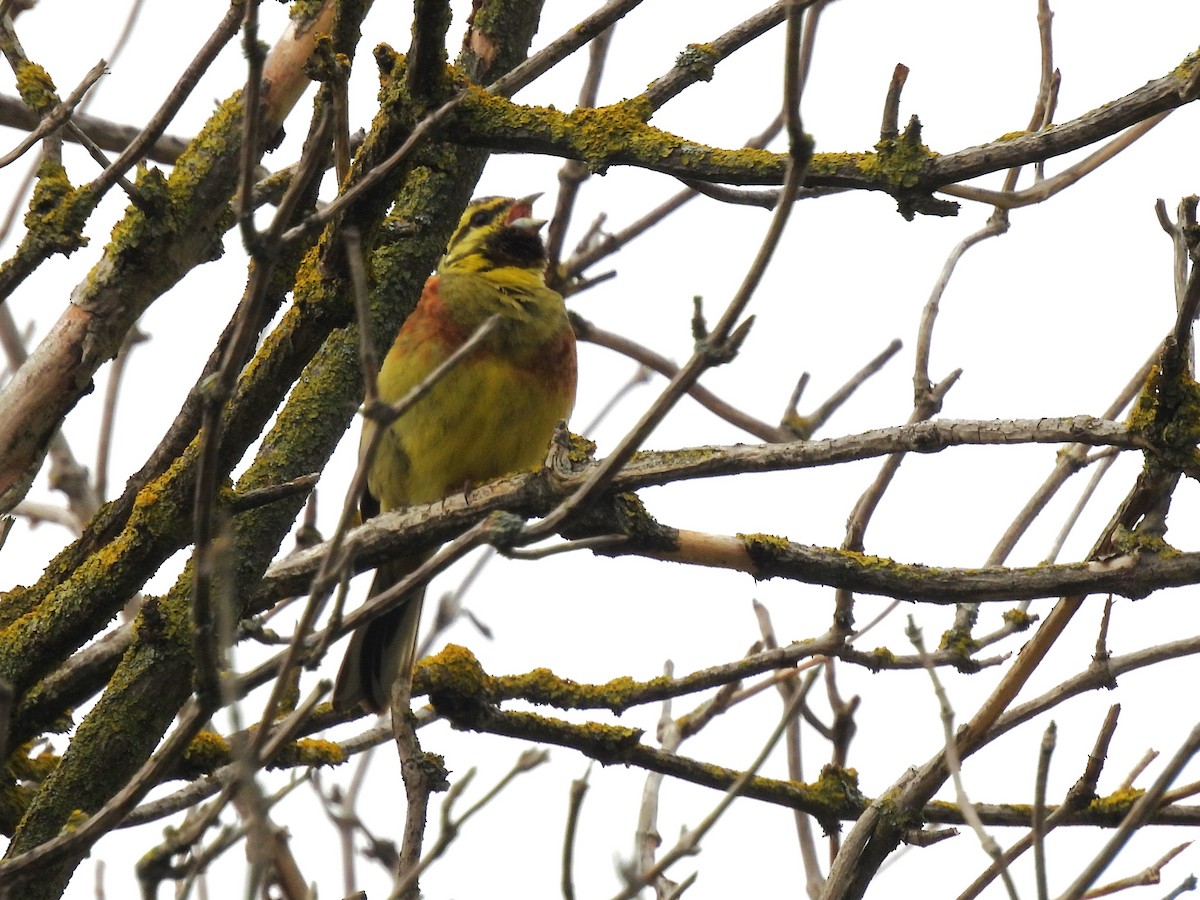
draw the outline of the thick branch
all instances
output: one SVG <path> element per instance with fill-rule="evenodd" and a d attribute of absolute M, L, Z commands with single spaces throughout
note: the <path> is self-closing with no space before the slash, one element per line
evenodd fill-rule
<path fill-rule="evenodd" d="M 1145 447 L 1144 439 L 1121 424 L 1085 416 L 1059 419 L 968 421 L 934 420 L 832 439 L 639 453 L 614 477 L 613 494 L 697 478 L 809 468 L 905 452 L 931 453 L 953 446 L 1035 443 L 1075 443 L 1136 449 Z M 1131 586 L 1146 576 L 1145 565 L 1172 584 L 1191 577 L 1187 555 L 1156 561 L 1144 556 L 1133 569 L 1088 573 L 1071 566 L 1039 567 L 1028 571 L 1057 573 L 1028 581 L 1007 582 L 1008 569 L 923 569 L 838 551 L 803 547 L 782 539 L 702 538 L 659 527 L 647 519 L 647 532 L 630 538 L 620 551 L 740 569 L 760 577 L 794 576 L 801 570 L 813 583 L 834 584 L 847 578 L 868 592 L 899 590 L 898 596 L 949 602 L 964 595 L 951 581 L 967 572 L 992 600 L 1020 585 L 1038 584 L 1034 597 L 1053 590 L 1053 578 L 1083 584 L 1128 580 Z M 468 498 L 459 493 L 435 504 L 381 515 L 355 530 L 356 565 L 361 572 L 402 549 L 426 548 L 450 539 L 494 511 L 505 510 L 529 517 L 545 515 L 589 477 L 592 463 L 576 471 L 544 470 L 542 474 L 515 476 L 473 488 Z M 266 577 L 266 596 L 278 597 L 304 592 L 325 551 L 323 544 L 273 564 Z"/>
<path fill-rule="evenodd" d="M 477 697 L 448 692 L 433 697 L 435 708 L 445 713 L 456 728 L 501 735 L 527 741 L 570 747 L 605 765 L 618 764 L 632 765 L 718 790 L 726 790 L 738 779 L 742 772 L 654 748 L 642 743 L 640 730 L 596 723 L 577 724 L 526 712 L 506 711 L 480 704 Z M 817 783 L 805 784 L 756 776 L 741 792 L 747 797 L 807 812 L 829 828 L 839 821 L 855 821 L 872 801 L 858 793 L 856 782 L 848 772 L 827 769 Z M 1126 797 L 1107 802 L 1101 799 L 1079 811 L 1065 811 L 1059 826 L 1084 825 L 1116 827 L 1135 798 Z M 977 805 L 981 820 L 987 825 L 1030 825 L 1031 809 L 1004 805 Z M 1155 811 L 1148 821 L 1153 824 L 1200 825 L 1200 806 L 1171 805 Z M 962 812 L 952 803 L 934 801 L 924 808 L 922 816 L 933 823 L 963 824 Z M 452 683 L 469 687 L 470 680 L 458 680 Z M 1047 813 L 1057 814 L 1058 806 L 1048 806 Z"/>
<path fill-rule="evenodd" d="M 118 235 L 86 279 L 75 289 L 66 310 L 0 394 L 0 419 L 8 425 L 0 439 L 0 495 L 19 482 L 39 461 L 48 441 L 77 401 L 90 390 L 95 370 L 117 354 L 129 328 L 154 301 L 194 267 L 219 256 L 227 205 L 236 184 L 242 115 L 241 99 L 236 95 L 226 101 L 179 161 L 167 181 L 153 175 L 141 178 L 142 209 L 132 208 L 113 232 Z M 300 94 L 288 88 L 292 81 L 308 81 L 297 66 L 289 81 L 277 74 L 262 114 L 277 127 Z M 85 189 L 62 199 L 62 215 L 68 220 L 90 212 L 91 192 Z M 292 33 L 281 43 L 299 42 L 298 52 L 307 57 L 316 35 Z M 6 495 L 4 502 L 13 506 L 20 496 Z"/>
<path fill-rule="evenodd" d="M 549 108 L 523 106 L 479 89 L 469 92 L 456 112 L 451 132 L 456 139 L 500 151 L 542 154 L 580 160 L 599 171 L 616 164 L 645 168 L 687 180 L 743 185 L 778 185 L 783 182 L 788 154 L 754 149 L 731 150 L 707 146 L 646 124 L 654 108 L 645 95 L 605 107 L 564 112 Z M 814 153 L 803 188 L 833 188 L 884 191 L 897 197 L 930 193 L 947 185 L 1044 160 L 1092 145 L 1138 123 L 1198 99 L 1187 90 L 1191 74 L 1200 62 L 1195 54 L 1170 73 L 1073 120 L 1050 128 L 948 153 L 903 154 L 884 152 Z M 762 205 L 772 205 L 773 199 L 768 195 Z"/>

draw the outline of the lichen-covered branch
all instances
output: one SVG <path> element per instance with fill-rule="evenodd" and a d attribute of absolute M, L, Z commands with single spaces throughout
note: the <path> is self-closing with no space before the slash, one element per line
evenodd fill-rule
<path fill-rule="evenodd" d="M 60 319 L 0 393 L 0 417 L 8 426 L 0 437 L 0 493 L 7 509 L 21 498 L 9 490 L 39 461 L 49 439 L 78 400 L 91 389 L 91 379 L 99 366 L 116 356 L 130 326 L 161 295 L 194 267 L 221 256 L 221 236 L 228 225 L 227 204 L 236 185 L 243 111 L 239 94 L 227 99 L 178 161 L 169 177 L 148 170 L 138 181 L 139 206 L 131 208 L 116 229 L 102 259 L 76 289 Z M 88 189 L 72 189 L 61 171 L 58 203 L 53 207 L 61 229 L 81 229 L 94 204 Z M 271 96 L 292 105 L 296 99 L 280 78 Z M 292 106 L 277 104 L 264 112 L 268 120 L 282 122 Z M 313 33 L 291 34 L 311 51 Z M 304 77 L 297 68 L 291 80 Z M 264 151 L 261 147 L 255 149 L 255 159 Z"/>
<path fill-rule="evenodd" d="M 433 707 L 457 728 L 572 748 L 605 765 L 631 765 L 719 790 L 726 790 L 743 774 L 736 770 L 705 763 L 643 744 L 641 730 L 592 722 L 579 724 L 532 713 L 502 710 L 490 700 L 483 685 L 488 677 L 473 656 L 461 654 L 461 648 L 448 648 L 448 652 L 424 661 L 420 669 L 423 689 L 429 690 Z M 873 801 L 860 793 L 854 771 L 826 767 L 818 781 L 807 784 L 755 776 L 742 792 L 746 797 L 803 811 L 815 817 L 828 830 L 840 821 L 855 821 Z M 1121 791 L 1112 797 L 1096 799 L 1082 808 L 1065 812 L 1058 825 L 1116 827 L 1140 794 L 1136 791 Z M 1030 826 L 1032 811 L 1030 806 L 980 804 L 976 807 L 984 824 Z M 1200 825 L 1200 806 L 1169 805 L 1152 813 L 1154 824 Z M 954 803 L 936 801 L 928 803 L 914 820 L 962 825 L 962 813 Z M 1057 814 L 1058 806 L 1047 806 L 1047 814 Z"/>
<path fill-rule="evenodd" d="M 433 146 L 393 173 L 392 185 L 337 219 L 295 277 L 295 306 L 243 374 L 229 411 L 252 407 L 260 429 L 293 378 L 279 372 L 308 359 L 288 335 L 307 327 L 309 355 L 335 327 L 324 348 L 317 353 L 238 487 L 249 491 L 321 469 L 353 417 L 360 395 L 356 332 L 346 326 L 351 312 L 337 233 L 348 221 L 371 231 L 377 340 L 391 335 L 417 295 L 422 277 L 432 266 L 471 191 L 484 157 L 480 152 Z M 37 815 L 25 817 L 10 852 L 37 845 L 61 826 L 72 809 L 95 809 L 146 757 L 191 689 L 191 641 L 189 617 L 190 569 L 162 601 L 146 605 L 142 613 L 164 623 L 158 645 L 146 639 L 153 633 L 142 626 L 97 706 L 90 712 L 80 732 L 56 770 L 55 782 L 66 786 L 87 778 L 88 793 L 44 789 L 33 798 Z M 185 488 L 194 474 L 195 440 L 186 455 L 159 475 L 160 489 L 140 491 L 122 541 L 86 555 L 67 554 L 81 563 L 66 580 L 84 589 L 90 569 L 103 570 L 103 561 L 128 581 L 124 588 L 101 594 L 112 601 L 158 566 L 145 564 L 144 549 L 129 555 L 126 548 L 185 546 L 189 495 Z M 288 531 L 303 498 L 295 494 L 237 517 L 230 567 L 235 581 L 249 592 Z M 523 3 L 520 15 L 503 17 L 504 29 L 490 35 L 495 55 L 486 63 L 463 60 L 483 77 L 491 77 L 523 56 L 536 25 L 538 9 Z M 365 144 L 357 162 L 362 171 L 401 142 L 417 115 L 402 88 L 404 79 L 393 79 L 388 111 Z M 401 216 L 420 210 L 431 227 L 417 240 L 410 234 L 401 239 L 379 225 L 388 204 L 408 179 L 412 182 L 395 210 Z M 37 668 L 5 654 L 4 660 L 27 685 Z M 12 621 L 9 631 L 24 629 L 36 641 L 35 620 L 28 614 Z M 260 391 L 253 403 L 247 393 L 259 379 L 270 376 L 271 391 Z M 226 473 L 237 458 L 223 445 L 221 465 Z M 227 424 L 231 446 L 240 442 L 243 433 Z M 138 739 L 138 747 L 115 740 L 132 732 Z M 8 598 L 27 607 L 32 597 Z M 116 746 L 123 748 L 118 759 L 108 759 Z M 63 590 L 44 595 L 43 606 Z M 408 305 L 397 303 L 397 296 L 409 296 Z M 384 55 L 380 62 L 402 65 Z M 5 644 L 16 652 L 23 643 Z M 131 713 L 141 717 L 131 726 Z"/>
<path fill-rule="evenodd" d="M 656 107 L 643 95 L 595 109 L 580 108 L 567 112 L 545 107 L 524 106 L 487 92 L 470 90 L 455 115 L 450 134 L 457 140 L 499 151 L 543 154 L 582 161 L 597 172 L 615 165 L 637 166 L 688 180 L 738 185 L 780 185 L 786 169 L 787 155 L 753 148 L 729 149 L 711 147 L 662 130 L 648 123 Z M 942 187 L 987 174 L 1042 161 L 1092 145 L 1136 124 L 1196 100 L 1192 76 L 1200 63 L 1200 55 L 1194 53 L 1168 74 L 1075 119 L 1040 131 L 1009 134 L 988 144 L 936 154 L 909 135 L 879 143 L 873 152 L 814 153 L 803 188 L 883 191 L 907 202 L 917 195 L 930 195 Z M 950 208 L 938 207 L 944 215 Z"/>
<path fill-rule="evenodd" d="M 847 552 L 807 547 L 770 537 L 710 538 L 659 526 L 633 504 L 620 512 L 597 510 L 589 530 L 624 534 L 627 542 L 613 551 L 740 569 L 758 577 L 798 577 L 827 585 L 848 580 L 875 593 L 886 583 L 901 596 L 954 603 L 968 588 L 955 586 L 954 579 L 964 577 L 994 600 L 1033 582 L 1053 595 L 1055 582 L 1110 584 L 1125 577 L 1132 588 L 1152 567 L 1159 577 L 1184 578 L 1194 563 L 1189 555 L 1151 560 L 1150 556 L 1113 566 L 1111 573 L 1067 567 L 1040 567 L 1034 582 L 1007 579 L 1012 569 L 927 569 Z M 1063 419 L 969 421 L 933 420 L 831 439 L 638 453 L 615 477 L 611 491 L 618 493 L 691 479 L 816 467 L 904 452 L 933 453 L 953 446 L 1037 443 L 1070 443 L 1140 449 L 1149 447 L 1144 437 L 1121 424 L 1082 416 Z M 356 566 L 365 570 L 401 548 L 427 547 L 449 539 L 492 512 L 502 509 L 528 517 L 544 515 L 586 480 L 593 464 L 581 455 L 569 471 L 557 468 L 534 475 L 517 476 L 472 488 L 469 498 L 459 494 L 432 505 L 378 516 L 355 531 Z M 278 597 L 304 591 L 324 551 L 320 546 L 295 554 L 271 567 L 264 584 L 265 596 Z"/>

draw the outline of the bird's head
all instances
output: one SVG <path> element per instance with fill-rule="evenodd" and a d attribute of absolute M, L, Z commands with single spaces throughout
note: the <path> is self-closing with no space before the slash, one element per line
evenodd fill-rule
<path fill-rule="evenodd" d="M 438 266 L 438 272 L 475 272 L 484 273 L 500 269 L 534 270 L 540 275 L 546 266 L 546 251 L 539 232 L 546 220 L 532 218 L 532 204 L 541 194 L 534 194 L 523 198 L 487 197 L 473 200 L 465 210 Z"/>

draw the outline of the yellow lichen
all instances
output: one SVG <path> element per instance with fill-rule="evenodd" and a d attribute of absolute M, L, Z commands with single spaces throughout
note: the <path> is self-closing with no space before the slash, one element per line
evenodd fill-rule
<path fill-rule="evenodd" d="M 319 767 L 335 765 L 345 762 L 347 757 L 341 746 L 335 742 L 315 739 L 300 739 L 282 747 L 270 763 L 269 768 Z"/>
<path fill-rule="evenodd" d="M 891 665 L 895 663 L 896 657 L 894 653 L 889 649 L 885 647 L 878 647 L 870 652 L 871 661 L 868 664 L 876 671 Z"/>
<path fill-rule="evenodd" d="M 60 830 L 60 834 L 65 835 L 71 834 L 74 832 L 90 818 L 90 815 L 83 810 L 79 809 L 74 809 L 70 814 Z"/>
<path fill-rule="evenodd" d="M 1023 631 L 1029 628 L 1033 623 L 1037 621 L 1038 617 L 1020 609 L 1011 609 L 1005 611 L 1002 615 L 1003 620 L 1016 631 Z"/>
<path fill-rule="evenodd" d="M 710 81 L 713 77 L 715 66 L 720 62 L 721 58 L 719 54 L 711 44 L 703 43 L 693 43 L 687 45 L 686 49 L 679 54 L 674 62 L 676 67 L 687 71 L 699 80 L 704 81 Z"/>
<path fill-rule="evenodd" d="M 818 808 L 812 812 L 827 833 L 832 833 L 837 830 L 840 820 L 844 818 L 856 818 L 867 804 L 858 786 L 857 771 L 851 768 L 841 768 L 830 764 L 823 767 L 818 780 L 806 786 L 806 791 Z"/>
<path fill-rule="evenodd" d="M 915 139 L 907 139 L 908 131 L 898 139 L 881 141 L 876 144 L 877 158 L 877 171 L 888 183 L 898 187 L 911 188 L 917 186 L 927 161 L 937 155 L 929 147 L 920 142 L 919 136 Z"/>
<path fill-rule="evenodd" d="M 587 438 L 572 432 L 570 436 L 570 442 L 568 448 L 568 459 L 574 468 L 580 468 L 594 460 L 597 447 L 595 442 Z"/>
<path fill-rule="evenodd" d="M 52 78 L 42 66 L 29 61 L 22 61 L 16 67 L 16 86 L 21 99 L 30 109 L 40 113 L 48 111 L 60 102 Z"/>
<path fill-rule="evenodd" d="M 491 679 L 486 673 L 477 659 L 469 649 L 455 644 L 447 644 L 438 654 L 423 659 L 417 664 L 414 674 L 414 689 L 434 694 L 451 694 L 458 698 L 486 699 L 490 689 Z"/>
<path fill-rule="evenodd" d="M 620 712 L 637 702 L 646 693 L 665 686 L 670 680 L 662 677 L 646 682 L 640 682 L 626 676 L 619 677 L 600 685 L 581 684 L 557 675 L 547 668 L 539 668 L 524 674 L 498 677 L 493 680 L 493 699 L 520 698 L 528 702 L 562 708 L 604 708 Z"/>
<path fill-rule="evenodd" d="M 1127 420 L 1128 427 L 1143 434 L 1153 447 L 1150 457 L 1182 469 L 1194 469 L 1200 465 L 1200 455 L 1197 451 L 1197 445 L 1200 441 L 1200 384 L 1181 372 L 1176 378 L 1166 377 L 1159 365 L 1152 368 Z"/>
<path fill-rule="evenodd" d="M 1124 817 L 1135 802 L 1146 792 L 1142 789 L 1128 788 L 1122 788 L 1105 797 L 1099 797 L 1092 800 L 1088 805 L 1087 810 L 1116 820 Z"/>
<path fill-rule="evenodd" d="M 850 550 L 841 549 L 837 551 L 838 556 L 852 562 L 857 566 L 864 569 L 876 569 L 913 570 L 918 567 L 907 566 L 898 563 L 892 559 Z"/>
<path fill-rule="evenodd" d="M 767 549 L 779 552 L 787 551 L 790 547 L 790 542 L 786 536 L 780 536 L 761 533 L 746 534 L 738 532 L 737 538 L 743 541 L 748 551 L 752 553 L 759 549 Z"/>
<path fill-rule="evenodd" d="M 736 172 L 739 181 L 750 183 L 770 183 L 781 175 L 787 163 L 781 155 L 758 149 L 723 150 L 696 143 L 646 124 L 654 110 L 645 98 L 635 98 L 598 108 L 578 108 L 568 113 L 550 107 L 522 106 L 482 89 L 470 88 L 459 110 L 459 123 L 492 140 L 501 140 L 506 132 L 542 139 L 568 151 L 598 172 L 613 162 L 633 160 L 652 167 L 657 163 L 709 169 L 718 172 Z"/>
<path fill-rule="evenodd" d="M 843 807 L 847 808 L 863 803 L 863 796 L 859 788 L 857 772 L 854 768 L 843 768 L 828 764 L 822 767 L 819 779 L 808 786 L 824 803 L 832 807 Z"/>
<path fill-rule="evenodd" d="M 86 192 L 75 188 L 70 182 L 62 165 L 47 157 L 39 167 L 37 180 L 24 221 L 29 233 L 22 247 L 23 252 L 32 252 L 42 256 L 57 253 L 68 255 L 87 244 L 87 240 L 81 233 L 92 206 Z"/>
<path fill-rule="evenodd" d="M 1186 82 L 1190 81 L 1195 68 L 1200 62 L 1200 48 L 1198 48 L 1183 59 L 1179 65 L 1172 71 L 1172 75 L 1179 80 Z"/>
<path fill-rule="evenodd" d="M 321 0 L 293 0 L 289 14 L 289 18 L 297 23 L 303 24 L 314 21 L 326 4 Z"/>
<path fill-rule="evenodd" d="M 939 645 L 939 649 L 962 659 L 968 659 L 980 646 L 979 642 L 972 637 L 969 629 L 950 629 L 943 633 Z"/>
<path fill-rule="evenodd" d="M 230 745 L 225 738 L 213 731 L 202 731 L 192 740 L 184 754 L 181 764 L 192 771 L 205 773 L 210 772 L 230 761 Z"/>
<path fill-rule="evenodd" d="M 1144 553 L 1149 553 L 1166 558 L 1178 556 L 1180 551 L 1166 542 L 1161 535 L 1129 528 L 1118 525 L 1113 534 L 1112 541 L 1114 547 L 1123 553 L 1133 555 Z"/>

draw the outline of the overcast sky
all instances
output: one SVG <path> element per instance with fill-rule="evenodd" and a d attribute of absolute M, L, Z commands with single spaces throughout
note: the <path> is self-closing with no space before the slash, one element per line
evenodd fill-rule
<path fill-rule="evenodd" d="M 977 419 L 1100 414 L 1170 328 L 1174 317 L 1170 242 L 1155 220 L 1153 204 L 1196 192 L 1200 115 L 1193 104 L 1177 111 L 1126 152 L 1060 196 L 1012 214 L 1012 231 L 968 252 L 946 291 L 933 345 L 931 376 L 965 370 L 945 403 L 944 417 Z M 951 247 L 986 221 L 990 208 L 965 201 L 958 217 L 903 220 L 882 192 L 802 202 L 750 309 L 758 318 L 739 360 L 703 379 L 723 397 L 764 420 L 777 421 L 800 372 L 812 373 L 801 411 L 808 412 L 895 337 L 906 346 L 822 431 L 828 437 L 903 423 L 911 412 L 913 347 L 919 316 Z M 490 642 L 464 622 L 446 636 L 471 647 L 492 674 L 515 673 L 544 665 L 577 681 L 654 677 L 669 658 L 678 674 L 735 659 L 759 636 L 750 601 L 767 603 L 782 640 L 819 636 L 833 611 L 831 590 L 706 569 L 573 553 L 536 563 L 494 562 L 467 603 L 496 633 Z M 919 115 L 926 144 L 944 154 L 1025 129 L 1035 97 L 1040 63 L 1034 2 L 841 0 L 824 14 L 802 111 L 818 152 L 869 150 L 877 140 L 885 94 L 896 63 L 910 67 L 900 118 Z M 690 352 L 692 297 L 700 295 L 714 321 L 737 287 L 766 229 L 769 212 L 700 199 L 604 265 L 618 277 L 570 301 L 579 314 L 682 362 Z M 907 460 L 867 532 L 867 551 L 907 562 L 978 566 L 1054 461 L 1054 447 L 965 449 Z M 134 353 L 121 400 L 109 484 L 115 494 L 162 436 L 241 294 L 245 272 L 237 235 L 229 234 L 225 260 L 196 270 L 148 311 L 140 327 L 152 337 Z M 1168 73 L 1198 44 L 1200 6 L 1186 0 L 1062 0 L 1055 4 L 1054 59 L 1063 76 L 1056 122 L 1065 122 Z M 574 751 L 555 749 L 551 760 L 480 817 L 422 882 L 427 897 L 557 896 L 559 850 L 569 782 L 588 767 Z M 644 491 L 648 509 L 665 524 L 721 534 L 769 532 L 814 545 L 840 545 L 847 515 L 879 464 L 868 462 L 827 469 L 699 482 Z M 937 708 L 923 672 L 875 676 L 843 665 L 839 688 L 863 698 L 850 759 L 871 796 L 935 752 L 941 742 Z M 702 854 L 671 873 L 701 872 L 691 897 L 801 896 L 802 878 L 790 812 L 742 799 L 716 828 Z M 763 129 L 779 107 L 783 34 L 778 28 L 666 106 L 651 123 L 699 142 L 735 148 Z M 100 84 L 89 113 L 126 123 L 143 123 L 220 17 L 223 5 L 148 1 L 130 47 Z M 1112 790 L 1153 739 L 1165 755 L 1195 722 L 1194 703 L 1168 724 L 1157 706 L 1167 677 L 1192 686 L 1200 674 L 1193 660 L 1146 678 L 1126 677 L 1117 693 L 1081 698 L 1061 720 L 1051 797 L 1076 780 L 1106 705 L 1126 702 L 1102 791 Z M 689 44 L 714 38 L 758 8 L 753 4 L 647 1 L 618 26 L 600 96 L 602 105 L 635 95 Z M 114 5 L 46 0 L 17 23 L 23 46 L 66 93 L 111 46 L 124 22 Z M 608 897 L 618 886 L 613 860 L 630 854 L 643 772 L 596 768 L 583 815 L 575 867 L 581 897 Z M 86 229 L 92 243 L 68 260 L 52 259 L 7 302 L 39 341 L 100 254 L 124 200 L 114 191 Z M 987 862 L 967 833 L 934 849 L 910 851 L 877 880 L 871 896 L 956 895 Z M 568 244 L 601 212 L 618 229 L 681 188 L 667 176 L 615 167 L 583 188 Z M 968 789 L 978 801 L 1027 800 L 1042 720 L 981 752 L 967 768 Z M 780 712 L 774 691 L 740 707 L 682 748 L 688 756 L 741 768 L 753 760 Z M 1193 589 L 1117 604 L 1111 649 L 1118 653 L 1196 631 Z M 303 788 L 279 810 L 307 875 L 318 880 L 321 897 L 342 896 L 333 834 Z M 476 792 L 499 778 L 524 747 L 510 740 L 454 733 L 440 723 L 422 732 L 425 749 L 444 754 L 455 775 L 479 765 Z M 367 23 L 352 83 L 351 127 L 368 126 L 375 109 L 374 43 L 408 44 L 407 4 L 378 4 Z M 54 525 L 18 525 L 0 557 L 0 588 L 32 582 L 70 535 Z M 484 174 L 477 194 L 548 193 L 537 211 L 551 212 L 559 160 L 497 155 Z M 583 428 L 637 367 L 608 351 L 583 344 L 574 430 Z M 647 443 L 659 449 L 756 440 L 685 399 Z M 168 130 L 187 137 L 245 78 L 237 42 L 229 46 Z M 1140 457 L 1118 460 L 1060 558 L 1081 558 L 1135 477 Z M 397 835 L 404 803 L 393 748 L 376 753 L 366 815 L 377 832 Z M 1087 664 L 1101 604 L 1077 624 L 1028 688 L 1029 697 Z M 661 828 L 666 844 L 718 802 L 717 793 L 669 781 L 663 789 Z M 109 897 L 134 896 L 132 860 L 155 841 L 154 829 L 100 843 Z M 1036 523 L 1009 562 L 1040 563 L 1084 485 L 1078 478 Z M 520 102 L 572 107 L 586 60 L 581 52 L 515 97 Z M 355 427 L 322 477 L 320 525 L 331 532 L 358 446 Z M 866 642 L 906 653 L 903 613 L 912 612 L 931 645 L 949 625 L 953 610 L 919 607 L 896 614 Z M 72 414 L 64 431 L 80 458 L 91 462 L 106 368 Z M 591 436 L 604 455 L 653 399 L 662 379 L 636 390 Z M 1193 834 L 1181 830 L 1141 837 L 1109 874 L 1130 874 Z M 1187 550 L 1197 546 L 1197 489 L 1189 482 L 1178 491 L 1168 541 Z M 954 705 L 967 717 L 999 676 L 943 674 Z M 563 33 L 594 4 L 550 0 L 534 49 Z M 264 162 L 273 169 L 296 160 L 308 103 L 303 100 L 284 145 Z M 286 9 L 272 2 L 262 7 L 264 41 L 282 31 Z M 645 707 L 619 719 L 652 735 L 659 709 Z M 83 864 L 67 896 L 92 897 L 92 864 Z M 0 197 L 11 196 L 28 163 L 0 170 Z M 180 554 L 146 587 L 165 592 L 184 564 Z M 76 183 L 93 175 L 90 160 L 72 149 L 67 162 Z M 1055 869 L 1061 888 L 1075 871 L 1066 837 Z M 1189 849 L 1163 883 L 1172 886 L 1198 864 Z M 363 863 L 361 888 L 384 897 L 383 878 Z M 808 730 L 810 778 L 828 754 Z M 435 580 L 430 596 L 453 588 L 464 567 Z M 456 48 L 468 4 L 456 2 L 451 44 Z M 857 608 L 860 624 L 885 605 L 864 597 Z M 763 773 L 787 777 L 779 751 Z M 31 498 L 58 503 L 41 478 Z M 998 607 L 984 611 L 981 632 L 998 625 Z M 348 780 L 351 766 L 322 777 Z M 1050 162 L 1049 174 L 1081 157 Z M 1001 174 L 978 182 L 997 189 Z"/>

